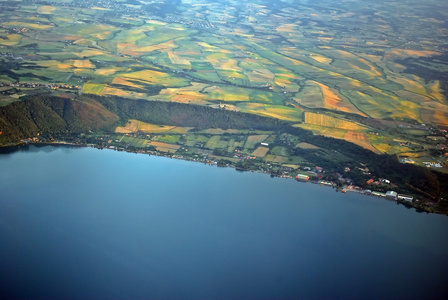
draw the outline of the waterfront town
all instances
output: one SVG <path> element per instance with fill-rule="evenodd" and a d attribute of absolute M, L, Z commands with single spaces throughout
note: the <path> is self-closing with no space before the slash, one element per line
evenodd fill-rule
<path fill-rule="evenodd" d="M 84 146 L 107 150 L 122 151 L 140 154 L 153 155 L 202 163 L 212 166 L 235 168 L 236 171 L 245 172 L 259 172 L 268 174 L 272 177 L 285 178 L 334 188 L 336 192 L 347 193 L 357 193 L 377 197 L 402 204 L 408 207 L 413 207 L 422 212 L 432 212 L 433 202 L 427 200 L 418 195 L 401 194 L 395 191 L 397 185 L 385 178 L 370 178 L 363 187 L 355 185 L 350 176 L 351 170 L 349 166 L 344 169 L 344 173 L 332 173 L 319 166 L 313 166 L 309 164 L 297 165 L 263 161 L 252 155 L 245 154 L 240 150 L 235 150 L 233 157 L 220 156 L 217 152 L 206 148 L 206 143 L 200 143 L 194 150 L 184 146 L 157 141 L 157 135 L 151 141 L 148 134 L 146 141 L 140 144 L 144 147 L 136 147 L 131 145 L 130 141 L 137 138 L 137 135 L 129 134 L 93 136 L 86 136 L 74 138 L 65 137 L 61 139 L 56 138 L 46 139 L 39 137 L 20 140 L 21 145 L 35 144 L 40 145 L 59 145 Z M 268 143 L 260 143 L 254 147 L 267 147 Z M 367 175 L 369 170 L 366 166 L 362 170 Z"/>

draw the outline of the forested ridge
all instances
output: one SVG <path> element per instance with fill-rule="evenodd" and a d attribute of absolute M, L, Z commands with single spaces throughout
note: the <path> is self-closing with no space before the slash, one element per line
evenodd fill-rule
<path fill-rule="evenodd" d="M 232 129 L 276 130 L 290 126 L 290 122 L 282 121 L 277 119 L 222 109 L 217 109 L 204 106 L 187 104 L 172 102 L 139 100 L 133 100 L 116 97 L 102 97 L 93 95 L 88 98 L 100 103 L 110 111 L 119 116 L 121 120 L 135 119 L 154 124 L 169 125 L 189 127 L 195 127 L 199 129 L 211 128 Z"/>
<path fill-rule="evenodd" d="M 336 172 L 343 170 L 347 161 L 352 161 L 353 165 L 361 163 L 368 165 L 372 176 L 387 178 L 397 184 L 397 190 L 404 192 L 410 189 L 425 195 L 434 200 L 448 197 L 448 188 L 445 181 L 447 176 L 421 167 L 399 163 L 396 157 L 387 155 L 379 155 L 355 145 L 345 141 L 314 135 L 310 132 L 299 128 L 292 127 L 289 122 L 256 115 L 195 105 L 169 102 L 124 99 L 117 97 L 81 96 L 73 100 L 69 99 L 44 95 L 32 97 L 0 108 L 0 142 L 4 145 L 39 135 L 58 135 L 94 132 L 113 132 L 117 126 L 125 124 L 130 118 L 154 124 L 193 127 L 200 129 L 210 128 L 267 130 L 279 133 L 288 133 L 298 137 L 301 141 L 311 143 L 321 148 L 320 150 L 307 150 L 297 148 L 293 154 L 301 157 L 310 162 Z M 355 170 L 350 175 L 358 185 L 365 187 L 365 175 Z M 334 153 L 349 159 L 343 160 L 333 159 L 328 153 Z"/>
<path fill-rule="evenodd" d="M 88 99 L 72 100 L 64 98 L 48 96 L 37 96 L 21 101 L 12 103 L 4 107 L 0 107 L 0 130 L 2 133 L 0 136 L 0 143 L 11 143 L 25 138 L 34 137 L 41 134 L 82 133 L 91 130 L 113 130 L 119 123 L 119 117 L 106 109 L 99 103 Z"/>
<path fill-rule="evenodd" d="M 202 128 L 277 130 L 283 127 L 290 126 L 288 122 L 256 115 L 216 109 L 208 107 L 169 102 L 124 99 L 116 97 L 81 96 L 73 100 L 58 97 L 46 96 L 36 96 L 19 102 L 15 102 L 5 107 L 0 107 L 0 128 L 1 132 L 0 143 L 10 143 L 25 138 L 35 136 L 39 133 L 51 134 L 68 132 L 73 133 L 82 133 L 90 130 L 113 131 L 117 125 L 123 124 L 129 119 L 135 119 L 154 124 L 184 126 Z"/>

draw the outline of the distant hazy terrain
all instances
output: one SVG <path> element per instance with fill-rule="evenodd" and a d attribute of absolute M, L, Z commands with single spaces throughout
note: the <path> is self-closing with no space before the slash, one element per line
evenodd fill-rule
<path fill-rule="evenodd" d="M 111 95 L 130 98 L 188 103 L 239 111 L 285 120 L 314 133 L 352 142 L 376 153 L 395 154 L 415 164 L 436 166 L 440 171 L 447 168 L 446 148 L 448 63 L 447 47 L 448 41 L 448 2 L 439 0 L 419 1 L 374 1 L 368 0 L 346 1 L 266 1 L 262 0 L 242 1 L 225 0 L 142 1 L 132 0 L 110 1 L 85 0 L 45 1 L 0 1 L 0 101 L 3 105 L 19 100 L 21 96 L 45 92 L 72 98 L 78 94 Z"/>

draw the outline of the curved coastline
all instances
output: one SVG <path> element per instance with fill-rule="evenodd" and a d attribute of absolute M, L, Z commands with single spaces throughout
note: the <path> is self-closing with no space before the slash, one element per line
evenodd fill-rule
<path fill-rule="evenodd" d="M 329 186 L 336 190 L 334 192 L 343 192 L 341 193 L 353 192 L 369 196 L 373 196 L 388 201 L 393 201 L 408 208 L 414 208 L 416 212 L 422 212 L 448 215 L 448 214 L 442 212 L 431 210 L 428 206 L 422 205 L 414 201 L 406 201 L 398 198 L 392 199 L 387 199 L 384 193 L 372 193 L 372 191 L 363 189 L 359 187 L 348 185 L 338 186 L 337 182 L 318 180 L 302 180 L 297 177 L 283 175 L 281 176 L 264 171 L 246 169 L 238 167 L 234 165 L 225 165 L 209 159 L 207 158 L 201 161 L 179 156 L 156 151 L 134 151 L 123 149 L 104 147 L 94 144 L 80 144 L 62 141 L 46 142 L 20 141 L 19 143 L 11 145 L 0 146 L 0 155 L 4 153 L 12 153 L 16 151 L 25 150 L 31 145 L 38 147 L 52 146 L 61 147 L 72 147 L 81 148 L 85 147 L 94 148 L 101 150 L 110 150 L 124 152 L 147 155 L 151 155 L 168 158 L 194 162 L 220 167 L 232 168 L 240 172 L 255 172 L 269 175 L 272 177 L 277 177 L 287 179 L 294 179 L 300 182 L 304 182 L 324 186 Z"/>

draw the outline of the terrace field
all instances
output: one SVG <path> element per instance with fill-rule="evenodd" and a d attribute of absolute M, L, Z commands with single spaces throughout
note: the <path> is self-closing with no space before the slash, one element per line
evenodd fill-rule
<path fill-rule="evenodd" d="M 407 147 L 378 142 L 376 132 L 390 141 L 406 133 L 408 143 L 425 144 L 424 136 L 403 128 L 425 124 L 437 130 L 448 129 L 448 105 L 447 98 L 448 76 L 448 32 L 443 24 L 448 17 L 448 4 L 440 0 L 418 1 L 412 0 L 390 6 L 374 0 L 352 0 L 341 2 L 322 0 L 312 4 L 305 0 L 272 2 L 266 0 L 242 1 L 228 0 L 226 5 L 219 1 L 193 0 L 181 2 L 175 11 L 165 14 L 158 7 L 141 2 L 131 5 L 126 1 L 67 1 L 55 2 L 18 0 L 13 3 L 0 0 L 0 80 L 1 84 L 30 83 L 80 86 L 80 94 L 111 95 L 129 98 L 196 104 L 222 109 L 235 110 L 285 120 L 318 134 L 347 140 L 375 152 L 399 154 L 410 152 Z M 32 88 L 20 92 L 2 93 L 2 102 L 20 101 L 18 95 L 36 93 Z M 158 134 L 169 128 L 139 122 L 138 131 Z M 209 141 L 210 150 L 225 143 Z M 127 124 L 118 132 L 135 132 Z M 229 143 L 224 147 L 235 147 Z"/>

